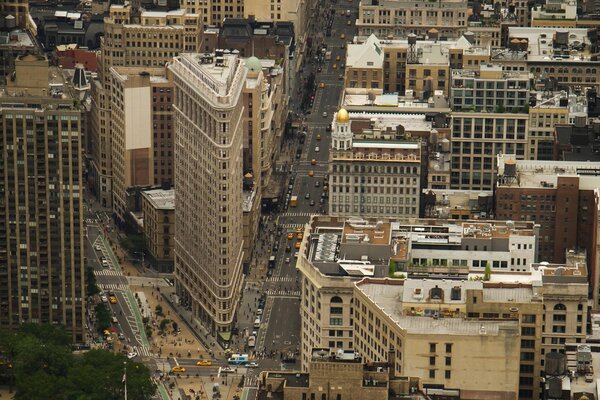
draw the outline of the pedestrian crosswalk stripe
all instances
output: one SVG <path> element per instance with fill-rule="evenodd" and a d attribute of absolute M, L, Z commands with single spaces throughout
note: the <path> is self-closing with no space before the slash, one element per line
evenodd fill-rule
<path fill-rule="evenodd" d="M 295 277 L 283 276 L 274 276 L 276 277 L 271 277 L 267 278 L 267 282 L 292 282 L 296 280 L 296 278 Z"/>
<path fill-rule="evenodd" d="M 94 271 L 95 275 L 106 276 L 122 276 L 124 275 L 120 272 L 112 269 L 105 269 L 103 270 L 96 270 Z"/>
<path fill-rule="evenodd" d="M 294 229 L 301 228 L 305 225 L 301 224 L 280 224 L 278 225 L 285 229 Z"/>
<path fill-rule="evenodd" d="M 149 348 L 145 346 L 131 346 L 134 352 L 143 357 L 151 357 L 152 355 Z"/>
<path fill-rule="evenodd" d="M 126 290 L 128 289 L 128 285 L 124 284 L 100 284 L 101 287 L 105 289 L 118 290 Z"/>
<path fill-rule="evenodd" d="M 300 297 L 300 291 L 295 291 L 275 290 L 267 290 L 266 292 L 268 296 L 279 296 L 296 297 Z"/>
<path fill-rule="evenodd" d="M 312 215 L 316 215 L 318 214 L 306 212 L 301 213 L 295 212 L 297 213 L 292 212 L 289 212 L 281 214 L 282 217 L 309 217 Z"/>
<path fill-rule="evenodd" d="M 248 375 L 245 380 L 245 387 L 252 388 L 257 388 L 258 386 L 258 376 Z"/>

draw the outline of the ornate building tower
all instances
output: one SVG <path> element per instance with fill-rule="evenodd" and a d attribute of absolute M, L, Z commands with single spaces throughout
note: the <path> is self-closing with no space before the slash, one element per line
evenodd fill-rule
<path fill-rule="evenodd" d="M 349 113 L 342 107 L 336 114 L 332 131 L 332 150 L 349 150 L 352 145 L 352 133 L 350 127 L 350 122 Z"/>

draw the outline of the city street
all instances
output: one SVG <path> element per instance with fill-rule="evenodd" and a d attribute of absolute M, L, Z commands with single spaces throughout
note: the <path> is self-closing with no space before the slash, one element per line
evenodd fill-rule
<path fill-rule="evenodd" d="M 290 196 L 298 196 L 297 207 L 285 206 L 281 213 L 272 215 L 269 223 L 264 229 L 276 232 L 270 242 L 270 251 L 277 249 L 274 253 L 267 253 L 275 256 L 275 265 L 271 274 L 262 285 L 262 292 L 267 295 L 257 339 L 256 352 L 260 368 L 247 369 L 246 387 L 256 387 L 256 380 L 259 370 L 300 369 L 299 360 L 284 363 L 282 358 L 291 352 L 297 354 L 300 344 L 299 286 L 295 262 L 296 228 L 302 227 L 308 222 L 310 215 L 327 212 L 327 198 L 322 199 L 324 179 L 327 175 L 330 140 L 330 133 L 325 130 L 333 119 L 333 114 L 338 110 L 343 83 L 340 77 L 344 70 L 339 65 L 346 60 L 344 44 L 354 36 L 354 23 L 357 11 L 357 5 L 345 2 L 330 5 L 334 11 L 331 37 L 323 37 L 323 41 L 331 55 L 331 59 L 320 64 L 313 59 L 305 63 L 299 83 L 320 66 L 322 72 L 317 72 L 315 81 L 316 91 L 312 107 L 304 116 L 303 125 L 306 131 L 304 145 L 296 139 L 294 149 L 302 147 L 300 159 L 294 158 L 289 180 L 292 185 Z M 258 293 L 254 294 L 251 288 L 256 282 L 249 280 L 240 309 L 242 314 L 251 311 L 250 317 L 238 317 L 239 332 L 257 330 L 251 326 L 257 309 Z M 312 32 L 323 32 L 325 22 L 322 18 L 315 18 L 316 24 L 312 28 Z M 301 94 L 292 98 L 290 110 L 299 110 L 298 99 L 304 98 Z M 259 263 L 259 276 L 266 270 L 266 263 Z M 351 10 L 351 17 L 346 17 L 346 10 Z M 294 233 L 293 240 L 287 237 L 290 232 Z M 317 10 L 316 15 L 326 14 Z M 300 83 L 301 91 L 306 88 Z M 347 25 L 348 20 L 352 21 L 352 25 Z M 340 39 L 343 33 L 346 39 Z M 339 55 L 341 61 L 335 61 Z"/>

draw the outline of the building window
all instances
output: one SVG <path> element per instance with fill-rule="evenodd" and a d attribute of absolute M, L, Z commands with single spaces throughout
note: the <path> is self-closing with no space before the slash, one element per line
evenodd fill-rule
<path fill-rule="evenodd" d="M 430 350 L 428 350 L 432 353 L 435 353 L 436 351 L 436 343 L 430 343 L 429 346 L 430 346 Z"/>
<path fill-rule="evenodd" d="M 461 288 L 459 287 L 453 287 L 451 290 L 451 300 L 461 300 Z"/>
<path fill-rule="evenodd" d="M 447 353 L 451 353 L 452 351 L 452 343 L 447 343 L 445 344 L 446 352 Z"/>
<path fill-rule="evenodd" d="M 451 366 L 451 357 L 445 357 L 445 365 L 447 366 Z"/>
<path fill-rule="evenodd" d="M 435 370 L 431 369 L 430 371 L 429 369 L 429 378 L 434 379 L 435 379 Z"/>
<path fill-rule="evenodd" d="M 446 370 L 445 373 L 445 379 L 451 379 L 451 372 L 450 370 Z"/>
<path fill-rule="evenodd" d="M 434 366 L 435 364 L 435 356 L 430 356 L 429 359 L 429 365 Z"/>

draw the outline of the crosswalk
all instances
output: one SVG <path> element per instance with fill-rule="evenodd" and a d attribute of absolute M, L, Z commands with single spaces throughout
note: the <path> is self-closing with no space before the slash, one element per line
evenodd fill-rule
<path fill-rule="evenodd" d="M 91 225 L 99 223 L 97 219 L 89 219 L 89 218 L 85 220 L 86 224 Z"/>
<path fill-rule="evenodd" d="M 278 225 L 285 229 L 293 229 L 302 228 L 303 226 L 303 224 L 294 224 L 291 223 L 287 224 L 280 224 Z"/>
<path fill-rule="evenodd" d="M 276 290 L 266 290 L 267 296 L 280 297 L 300 297 L 300 291 L 277 290 Z"/>
<path fill-rule="evenodd" d="M 152 357 L 153 355 L 148 347 L 144 346 L 130 346 L 131 349 L 140 356 L 145 357 Z"/>
<path fill-rule="evenodd" d="M 247 375 L 244 381 L 244 386 L 250 388 L 258 388 L 258 376 L 250 375 L 251 374 Z"/>
<path fill-rule="evenodd" d="M 124 284 L 114 284 L 110 283 L 112 284 L 101 284 L 102 288 L 106 289 L 117 290 L 126 290 L 128 289 L 128 285 Z"/>
<path fill-rule="evenodd" d="M 317 214 L 306 212 L 287 212 L 280 215 L 283 217 L 310 217 L 311 215 L 315 215 Z"/>
<path fill-rule="evenodd" d="M 267 282 L 293 282 L 297 279 L 295 277 L 285 276 L 274 276 L 276 277 L 271 277 L 267 278 Z"/>
<path fill-rule="evenodd" d="M 122 272 L 111 269 L 104 269 L 102 270 L 95 270 L 95 275 L 100 276 L 122 276 Z"/>

